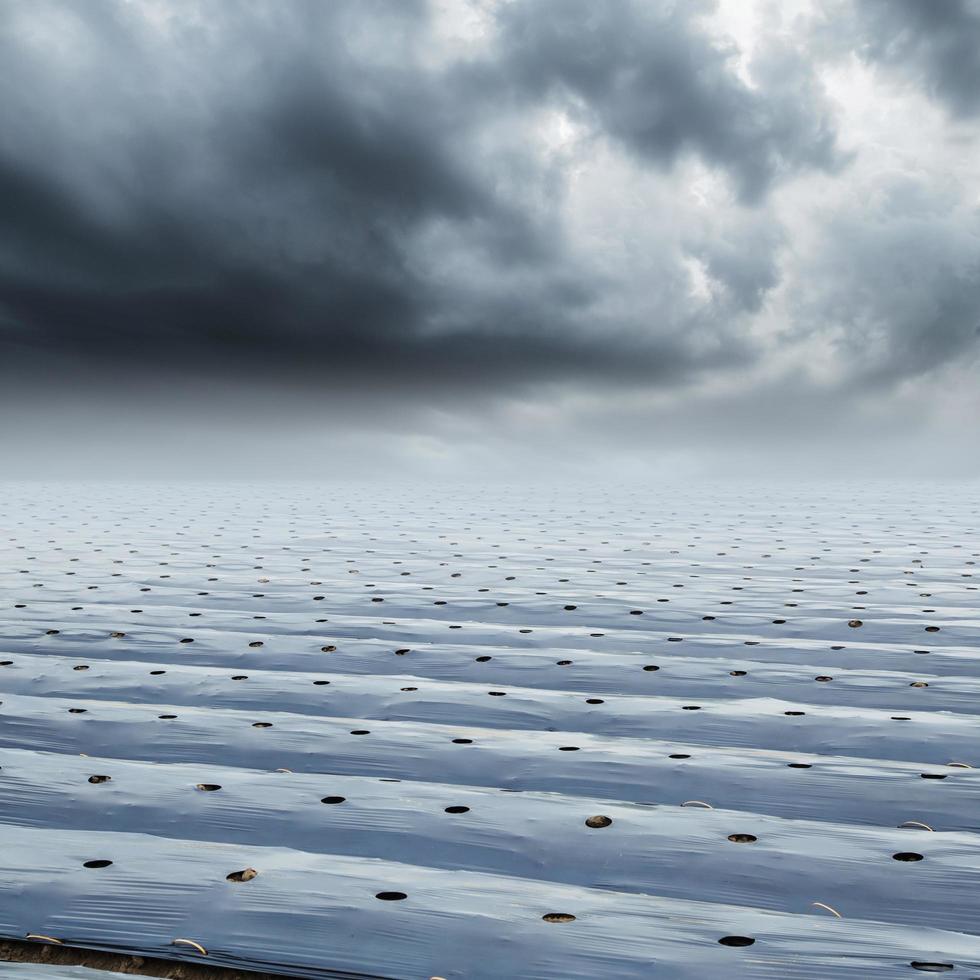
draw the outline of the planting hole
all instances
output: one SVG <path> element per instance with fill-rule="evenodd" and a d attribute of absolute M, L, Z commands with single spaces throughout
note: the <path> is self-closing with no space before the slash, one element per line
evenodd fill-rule
<path fill-rule="evenodd" d="M 585 820 L 585 824 L 589 827 L 595 829 L 608 827 L 613 823 L 612 818 L 604 815 L 595 815 L 589 817 Z"/>

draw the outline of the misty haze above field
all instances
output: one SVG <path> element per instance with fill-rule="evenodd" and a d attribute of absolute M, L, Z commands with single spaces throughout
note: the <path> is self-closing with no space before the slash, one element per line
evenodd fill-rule
<path fill-rule="evenodd" d="M 980 2 L 971 0 L 827 0 L 809 2 L 560 0 L 423 2 L 246 0 L 6 0 L 0 7 L 0 444 L 8 475 L 490 475 L 752 473 L 978 475 L 980 264 Z"/>

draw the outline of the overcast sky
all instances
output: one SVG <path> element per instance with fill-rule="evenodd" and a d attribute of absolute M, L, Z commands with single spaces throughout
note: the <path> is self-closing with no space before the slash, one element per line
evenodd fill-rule
<path fill-rule="evenodd" d="M 0 449 L 8 475 L 460 476 L 684 476 L 689 475 L 980 476 L 980 384 L 980 0 L 674 0 L 417 0 L 0 0 Z"/>

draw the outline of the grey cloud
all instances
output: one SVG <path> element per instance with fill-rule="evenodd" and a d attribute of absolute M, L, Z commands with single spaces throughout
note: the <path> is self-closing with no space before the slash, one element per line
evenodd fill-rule
<path fill-rule="evenodd" d="M 837 145 L 838 111 L 821 89 L 825 51 L 806 30 L 761 23 L 746 84 L 731 45 L 708 32 L 709 3 L 555 0 L 481 5 L 489 30 L 470 47 L 446 43 L 437 6 L 399 0 L 240 0 L 138 4 L 115 0 L 6 0 L 0 17 L 0 399 L 32 418 L 0 412 L 0 424 L 44 466 L 48 447 L 76 461 L 97 429 L 107 449 L 125 431 L 151 466 L 161 445 L 177 456 L 190 440 L 200 461 L 221 450 L 230 465 L 254 439 L 284 464 L 318 438 L 352 460 L 362 439 L 406 460 L 415 452 L 492 461 L 510 445 L 545 467 L 576 452 L 627 459 L 635 452 L 779 453 L 826 426 L 821 452 L 831 453 L 841 428 L 878 436 L 911 431 L 916 408 L 898 394 L 967 375 L 978 350 L 980 239 L 975 188 L 956 184 L 933 147 L 917 163 L 914 150 L 858 146 L 854 163 Z M 881 49 L 862 49 L 941 97 L 963 118 L 972 110 L 967 86 L 937 81 L 946 33 L 969 33 L 974 7 L 953 2 L 924 26 L 902 2 L 838 7 L 837 42 L 849 45 L 876 30 Z M 574 120 L 574 138 L 555 148 L 548 128 L 560 112 Z M 968 393 L 953 393 L 943 411 L 973 412 Z M 904 177 L 880 172 L 903 154 Z"/>
<path fill-rule="evenodd" d="M 845 30 L 841 30 L 841 22 L 831 23 L 830 28 L 843 40 L 854 45 L 863 57 L 885 65 L 943 102 L 954 115 L 970 118 L 980 112 L 980 2 L 976 0 L 852 0 L 851 17 L 843 19 Z"/>
<path fill-rule="evenodd" d="M 607 297 L 637 293 L 628 269 L 613 283 L 567 242 L 561 213 L 565 171 L 527 146 L 536 113 L 561 87 L 588 103 L 599 124 L 649 163 L 667 167 L 688 150 L 732 174 L 744 197 L 755 202 L 781 175 L 806 166 L 831 166 L 833 139 L 817 92 L 792 59 L 773 66 L 763 91 L 749 91 L 696 21 L 703 6 L 518 4 L 502 8 L 497 39 L 475 60 L 427 61 L 432 13 L 423 3 L 174 2 L 162 23 L 150 22 L 139 6 L 104 0 L 83 6 L 52 0 L 11 1 L 0 11 L 0 74 L 6 97 L 0 112 L 0 333 L 11 374 L 54 354 L 144 370 L 277 373 L 287 379 L 409 385 L 503 385 L 578 376 L 674 384 L 702 370 L 744 363 L 751 349 L 732 329 L 697 312 L 677 284 L 683 252 L 666 244 L 658 256 L 662 293 L 627 310 Z M 736 296 L 735 312 L 753 309 L 774 281 L 774 266 L 740 259 L 723 243 L 705 253 L 707 266 Z M 509 141 L 489 135 L 502 120 L 515 135 Z"/>
<path fill-rule="evenodd" d="M 831 111 L 805 58 L 786 43 L 768 45 L 753 64 L 756 87 L 749 87 L 734 71 L 734 50 L 710 38 L 698 20 L 712 5 L 703 2 L 655 4 L 623 0 L 595 3 L 584 0 L 543 0 L 535 4 L 513 3 L 505 7 L 502 22 L 503 57 L 497 68 L 533 92 L 558 98 L 587 121 L 647 161 L 669 169 L 683 153 L 694 153 L 731 175 L 743 201 L 758 202 L 773 184 L 790 174 L 809 169 L 833 170 L 841 163 Z"/>
<path fill-rule="evenodd" d="M 772 218 L 770 214 L 764 212 L 728 226 L 721 222 L 714 222 L 709 233 L 689 241 L 688 252 L 702 262 L 706 273 L 713 282 L 724 288 L 725 313 L 742 312 L 756 313 L 760 310 L 769 292 L 780 280 L 780 252 L 785 243 L 784 231 Z"/>
<path fill-rule="evenodd" d="M 798 329 L 828 334 L 838 351 L 843 375 L 853 385 L 888 384 L 926 374 L 953 362 L 975 357 L 980 346 L 980 212 L 958 190 L 909 175 L 881 175 L 857 207 L 834 216 L 826 225 L 815 254 L 809 257 L 797 312 Z"/>

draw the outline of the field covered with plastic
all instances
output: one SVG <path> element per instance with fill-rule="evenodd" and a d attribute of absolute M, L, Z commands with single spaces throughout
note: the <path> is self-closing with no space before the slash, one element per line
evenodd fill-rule
<path fill-rule="evenodd" d="M 889 978 L 939 972 L 980 978 L 980 592 L 978 502 L 971 487 L 458 488 L 288 485 L 49 485 L 6 484 L 0 509 L 0 937 L 309 977 L 454 978 Z M 75 977 L 83 968 L 7 964 L 11 976 Z"/>

